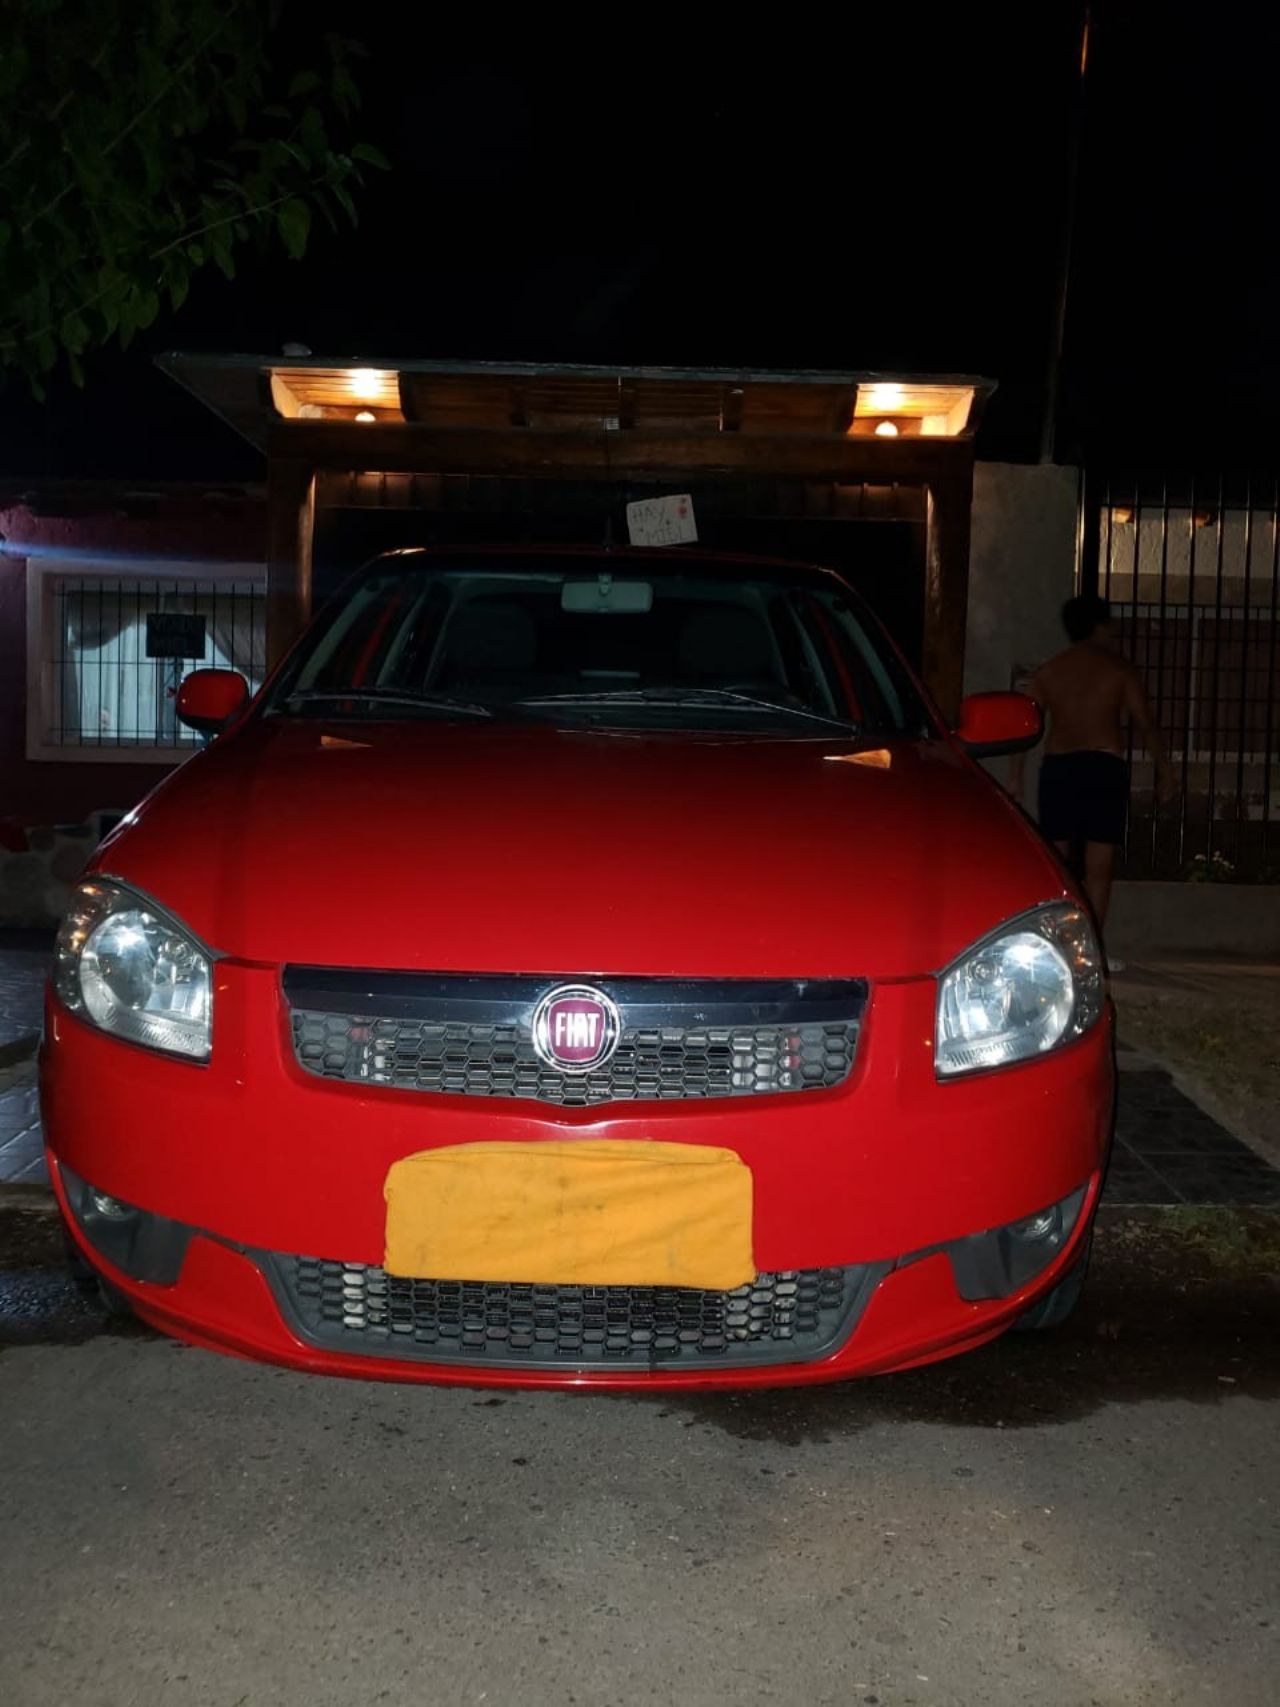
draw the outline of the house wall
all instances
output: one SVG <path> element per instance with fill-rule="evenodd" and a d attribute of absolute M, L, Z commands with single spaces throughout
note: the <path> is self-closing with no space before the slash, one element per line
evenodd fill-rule
<path fill-rule="evenodd" d="M 1078 510 L 1078 470 L 1050 464 L 1024 465 L 978 462 L 975 467 L 964 685 L 966 692 L 1010 688 L 1066 643 L 1060 624 L 1060 607 L 1074 593 Z M 1025 803 L 1034 804 L 1040 749 L 1027 756 Z M 1001 778 L 1008 774 L 1009 761 L 1002 758 L 989 767 Z"/>
<path fill-rule="evenodd" d="M 975 469 L 964 691 L 1006 688 L 1065 644 L 1059 610 L 1074 591 L 1076 551 L 1078 476 L 1076 469 L 1054 465 L 1020 465 L 977 462 Z"/>
<path fill-rule="evenodd" d="M 73 514 L 47 515 L 21 504 L 0 510 L 0 924 L 39 924 L 57 913 L 67 889 L 98 839 L 100 814 L 115 815 L 132 807 L 173 768 L 164 764 L 27 759 L 27 566 L 34 559 L 102 561 L 116 556 L 132 575 L 150 561 L 263 562 L 265 541 L 262 503 L 237 497 L 218 501 L 147 499 L 127 507 L 78 508 Z"/>

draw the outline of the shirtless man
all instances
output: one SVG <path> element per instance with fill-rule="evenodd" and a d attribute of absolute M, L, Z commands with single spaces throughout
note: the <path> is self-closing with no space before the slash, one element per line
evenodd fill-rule
<path fill-rule="evenodd" d="M 1048 733 L 1039 779 L 1039 822 L 1044 833 L 1068 862 L 1083 845 L 1083 880 L 1100 928 L 1104 924 L 1111 891 L 1116 851 L 1124 836 L 1129 783 L 1123 722 L 1127 719 L 1142 735 L 1155 763 L 1159 799 L 1172 799 L 1177 786 L 1137 670 L 1119 654 L 1107 600 L 1084 594 L 1066 602 L 1061 616 L 1071 644 L 1037 670 L 1023 690 L 1036 699 L 1046 714 Z M 1024 756 L 1014 756 L 1009 789 L 1021 801 L 1024 784 Z"/>

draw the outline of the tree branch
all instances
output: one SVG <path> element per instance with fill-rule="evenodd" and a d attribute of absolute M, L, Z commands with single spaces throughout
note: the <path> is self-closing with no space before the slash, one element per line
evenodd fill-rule
<path fill-rule="evenodd" d="M 241 9 L 245 0 L 230 0 L 230 4 L 215 26 L 174 69 L 167 79 L 139 109 L 128 122 L 101 150 L 101 157 L 106 158 L 126 139 L 220 35 L 234 14 Z M 77 186 L 77 179 L 71 178 L 45 206 L 33 213 L 20 229 L 22 237 L 28 235 L 34 225 L 54 211 Z"/>

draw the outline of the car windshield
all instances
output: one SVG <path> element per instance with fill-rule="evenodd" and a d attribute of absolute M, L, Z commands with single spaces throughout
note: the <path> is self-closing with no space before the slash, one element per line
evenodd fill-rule
<path fill-rule="evenodd" d="M 541 720 L 563 726 L 743 729 L 819 734 L 836 730 L 920 733 L 930 721 L 909 674 L 875 632 L 844 583 L 824 571 L 753 563 L 609 555 L 455 558 L 407 552 L 375 561 L 327 608 L 274 687 L 265 708 L 273 714 L 374 719 L 436 718 Z"/>

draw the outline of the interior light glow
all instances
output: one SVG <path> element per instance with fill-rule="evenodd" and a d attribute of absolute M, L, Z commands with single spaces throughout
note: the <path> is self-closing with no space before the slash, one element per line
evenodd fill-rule
<path fill-rule="evenodd" d="M 376 420 L 375 414 L 370 410 L 359 410 L 354 418 L 357 422 L 370 423 Z"/>
<path fill-rule="evenodd" d="M 898 411 L 902 406 L 904 399 L 903 387 L 895 382 L 882 382 L 870 386 L 867 395 L 867 400 L 872 411 L 889 414 Z"/>
<path fill-rule="evenodd" d="M 890 438 L 899 436 L 899 428 L 893 420 L 883 420 L 878 422 L 874 430 L 876 436 Z"/>

